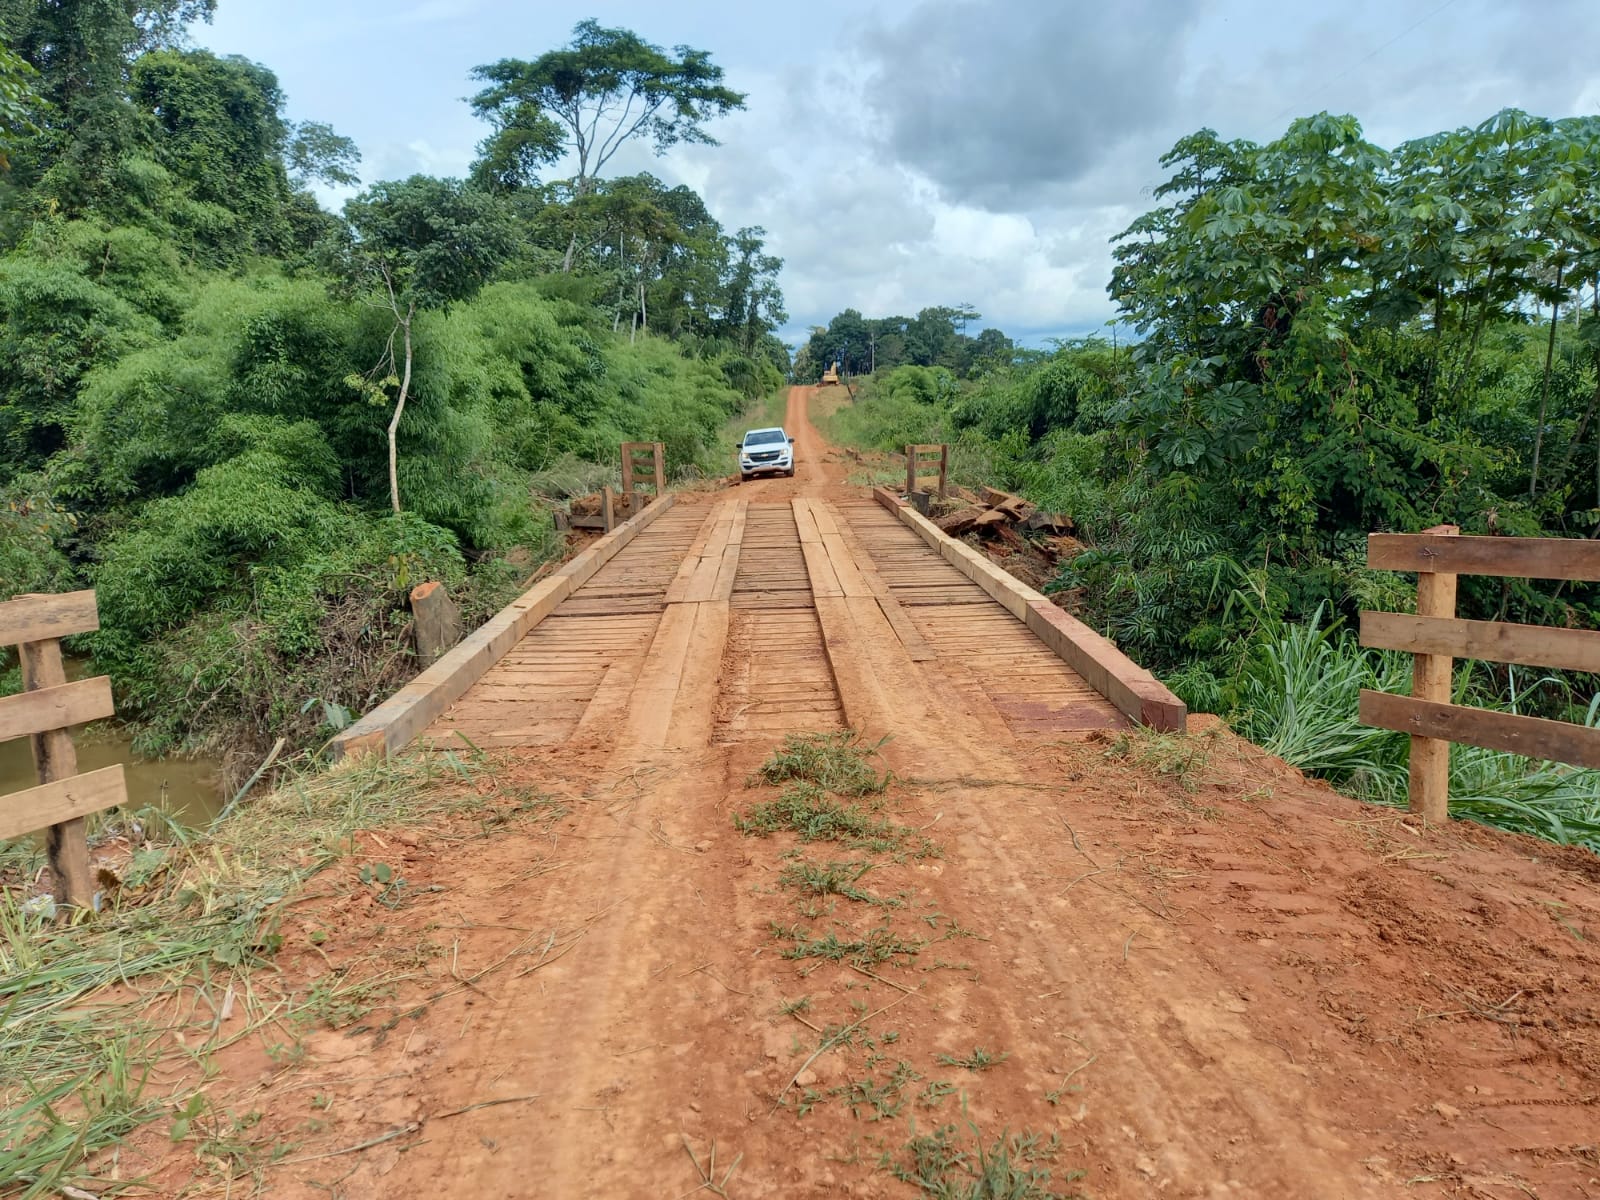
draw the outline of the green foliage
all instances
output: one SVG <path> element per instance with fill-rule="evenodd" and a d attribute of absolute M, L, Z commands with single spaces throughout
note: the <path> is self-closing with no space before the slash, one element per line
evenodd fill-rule
<path fill-rule="evenodd" d="M 1142 340 L 1125 347 L 1091 338 L 934 388 L 902 366 L 874 377 L 833 418 L 828 432 L 840 441 L 891 451 L 913 441 L 950 441 L 955 478 L 1005 487 L 1071 519 L 1084 549 L 1067 557 L 1048 591 L 1167 680 L 1196 709 L 1220 712 L 1266 748 L 1356 794 L 1389 801 L 1404 793 L 1404 738 L 1356 722 L 1361 687 L 1404 691 L 1406 662 L 1360 650 L 1347 626 L 1361 608 L 1407 609 L 1415 592 L 1409 579 L 1364 568 L 1366 535 L 1378 529 L 1416 530 L 1447 521 L 1475 533 L 1584 536 L 1600 522 L 1600 313 L 1578 312 L 1600 270 L 1600 118 L 1548 120 L 1509 110 L 1482 124 L 1385 150 L 1366 141 L 1353 119 L 1324 114 L 1294 122 L 1282 138 L 1261 147 L 1201 131 L 1173 148 L 1159 202 L 1119 239 L 1111 293 Z M 1554 838 L 1592 841 L 1595 775 L 1462 747 L 1452 757 L 1459 813 Z M 1600 588 L 1464 577 L 1461 616 L 1587 628 L 1600 620 Z M 1586 710 L 1594 678 L 1542 679 L 1518 691 L 1509 672 L 1463 671 L 1481 702 L 1564 718 Z M 812 341 L 820 350 L 876 332 L 850 312 Z"/>
<path fill-rule="evenodd" d="M 614 153 L 632 137 L 647 139 L 658 154 L 679 143 L 716 144 L 704 127 L 713 117 L 744 107 L 744 95 L 722 86 L 723 73 L 706 52 L 677 46 L 675 58 L 627 29 L 602 27 L 592 18 L 575 24 L 571 44 L 530 61 L 507 59 L 473 69 L 473 78 L 488 85 L 470 100 L 475 113 L 491 122 L 495 131 L 482 148 L 489 174 L 507 185 L 526 186 L 532 182 L 531 168 L 556 160 L 564 150 L 573 154 L 578 164 L 577 190 L 581 196 Z"/>
<path fill-rule="evenodd" d="M 0 42 L 0 171 L 11 169 L 9 156 L 14 140 L 21 135 L 38 132 L 30 112 L 35 99 L 33 88 L 38 74 L 31 66 Z"/>
<path fill-rule="evenodd" d="M 1012 341 L 998 329 L 985 329 L 974 338 L 966 333 L 969 323 L 983 319 L 969 303 L 951 307 L 940 306 L 922 309 L 915 317 L 864 318 L 859 311 L 850 308 L 832 318 L 826 327 L 816 327 L 795 358 L 795 376 L 801 382 L 816 383 L 825 369 L 837 363 L 845 376 L 858 376 L 890 371 L 902 366 L 938 367 L 962 377 L 978 377 L 1012 365 L 1019 355 Z"/>
<path fill-rule="evenodd" d="M 64 445 L 79 387 L 87 371 L 98 362 L 109 361 L 155 336 L 156 324 L 104 283 L 86 277 L 80 265 L 62 257 L 22 254 L 0 261 L 0 378 L 5 379 L 0 406 L 0 481 L 15 471 L 35 469 Z"/>
<path fill-rule="evenodd" d="M 1004 1133 L 991 1144 L 984 1139 L 977 1125 L 968 1119 L 965 1133 L 952 1123 L 912 1137 L 898 1155 L 885 1152 L 882 1165 L 898 1180 L 916 1186 L 919 1194 L 939 1200 L 1063 1200 L 1082 1193 L 1064 1193 L 1053 1190 L 1053 1164 L 1061 1149 L 1058 1134 Z M 1082 1170 L 1069 1170 L 1061 1176 L 1063 1183 L 1083 1178 Z"/>
<path fill-rule="evenodd" d="M 60 547 L 76 535 L 77 519 L 52 498 L 47 480 L 41 475 L 19 476 L 0 488 L 0 595 L 30 592 L 71 591 L 76 581 L 76 571 Z"/>

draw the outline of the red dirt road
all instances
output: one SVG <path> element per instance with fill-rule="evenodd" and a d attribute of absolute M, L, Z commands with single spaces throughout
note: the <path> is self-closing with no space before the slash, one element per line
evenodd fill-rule
<path fill-rule="evenodd" d="M 1018 733 L 974 698 L 1005 665 L 914 663 L 888 629 L 852 643 L 849 663 L 796 642 L 784 674 L 829 679 L 845 712 L 863 688 L 888 699 L 889 816 L 935 843 L 938 856 L 906 857 L 739 834 L 731 817 L 776 793 L 746 781 L 781 739 L 782 723 L 730 722 L 729 699 L 764 651 L 732 623 L 688 622 L 670 693 L 653 672 L 666 650 L 652 645 L 612 735 L 515 750 L 491 783 L 504 821 L 471 814 L 444 830 L 363 838 L 360 859 L 395 863 L 413 898 L 391 911 L 351 881 L 293 906 L 284 926 L 283 989 L 344 988 L 368 1010 L 347 1028 L 282 1031 L 224 1052 L 212 1102 L 261 1115 L 251 1136 L 293 1148 L 259 1171 L 272 1197 L 684 1197 L 711 1180 L 731 1197 L 919 1196 L 881 1164 L 909 1162 L 907 1141 L 942 1127 L 968 1152 L 1010 1133 L 1038 1135 L 1055 1192 L 1100 1197 L 1600 1197 L 1600 859 L 1464 824 L 1429 833 L 1310 782 L 1204 719 L 1186 740 Z M 736 490 L 743 501 L 854 497 L 794 390 L 788 418 L 800 455 L 797 479 L 755 481 Z M 121 1172 L 155 1170 L 161 1195 L 192 1187 L 197 1160 L 156 1132 L 128 1149 Z M 871 862 L 856 885 L 877 902 L 800 894 L 783 879 L 799 863 Z M 790 954 L 829 935 L 872 948 L 858 964 Z M 806 698 L 787 709 L 793 728 L 824 711 Z"/>

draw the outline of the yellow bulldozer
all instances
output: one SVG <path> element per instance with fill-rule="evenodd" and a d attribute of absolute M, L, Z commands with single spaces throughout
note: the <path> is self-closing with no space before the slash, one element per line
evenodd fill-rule
<path fill-rule="evenodd" d="M 835 361 L 823 370 L 820 382 L 820 386 L 837 385 L 840 381 L 839 371 L 840 363 Z"/>

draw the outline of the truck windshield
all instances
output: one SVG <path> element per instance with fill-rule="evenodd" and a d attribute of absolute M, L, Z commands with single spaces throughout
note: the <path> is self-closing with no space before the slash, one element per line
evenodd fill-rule
<path fill-rule="evenodd" d="M 765 431 L 754 431 L 747 434 L 745 438 L 745 446 L 778 443 L 785 442 L 785 436 L 781 430 L 767 430 Z"/>

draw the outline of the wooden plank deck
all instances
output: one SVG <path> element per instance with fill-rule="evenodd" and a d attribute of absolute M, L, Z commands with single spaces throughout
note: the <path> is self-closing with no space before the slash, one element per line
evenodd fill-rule
<path fill-rule="evenodd" d="M 532 747 L 627 738 L 648 745 L 702 744 L 844 727 L 850 712 L 907 717 L 931 704 L 961 703 L 984 729 L 1009 737 L 1059 736 L 1128 725 L 1128 720 L 1021 621 L 892 515 L 866 499 L 754 502 L 738 499 L 677 506 L 639 534 L 426 730 L 432 746 Z"/>

